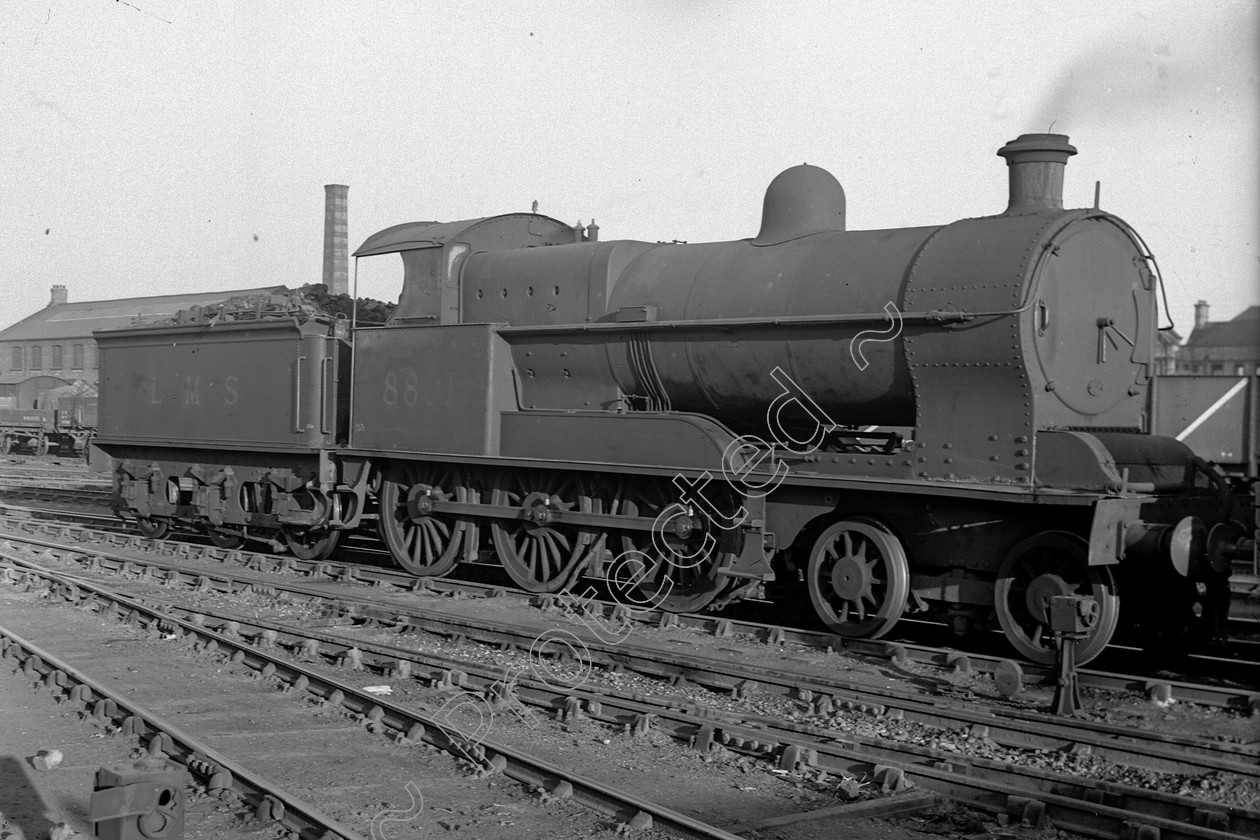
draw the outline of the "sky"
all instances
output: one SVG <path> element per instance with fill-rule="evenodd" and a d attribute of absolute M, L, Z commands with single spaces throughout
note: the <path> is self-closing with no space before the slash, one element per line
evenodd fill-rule
<path fill-rule="evenodd" d="M 376 231 L 405 221 L 462 219 L 531 209 L 569 222 L 597 220 L 601 239 L 715 241 L 756 235 L 765 186 L 786 167 L 806 161 L 833 172 L 846 189 L 850 230 L 928 225 L 1001 212 L 1006 207 L 1006 170 L 996 150 L 1023 132 L 1065 132 L 1079 150 L 1065 172 L 1065 205 L 1092 206 L 1095 181 L 1101 181 L 1101 206 L 1133 224 L 1158 258 L 1177 330 L 1189 334 L 1195 300 L 1207 299 L 1217 321 L 1260 302 L 1257 65 L 1260 5 L 1248 0 L 1149 0 L 1145 2 L 860 2 L 388 3 L 53 0 L 0 5 L 0 131 L 1 329 L 45 306 L 52 284 L 65 284 L 73 301 L 321 282 L 324 184 L 347 183 L 351 250 Z M 402 266 L 392 255 L 361 261 L 359 294 L 396 301 Z"/>

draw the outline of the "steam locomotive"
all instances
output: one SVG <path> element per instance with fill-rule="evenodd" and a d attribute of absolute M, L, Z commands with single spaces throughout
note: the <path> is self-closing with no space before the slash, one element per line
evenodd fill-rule
<path fill-rule="evenodd" d="M 533 213 L 397 225 L 368 237 L 355 258 L 399 254 L 405 271 L 399 305 L 384 327 L 355 327 L 281 299 L 242 301 L 182 313 L 174 322 L 96 332 L 101 355 L 99 447 L 116 459 L 114 508 L 152 537 L 174 526 L 204 530 L 220 546 L 267 538 L 304 557 L 326 557 L 343 534 L 373 520 L 397 564 L 419 576 L 440 576 L 460 564 L 494 557 L 518 585 L 532 592 L 559 592 L 582 578 L 604 579 L 633 603 L 689 612 L 804 589 L 821 622 L 839 636 L 879 638 L 910 612 L 942 619 L 960 629 L 997 624 L 1022 656 L 1052 662 L 1049 599 L 1074 594 L 1093 599 L 1095 620 L 1075 649 L 1078 663 L 1097 657 L 1113 636 L 1121 611 L 1149 629 L 1182 629 L 1205 589 L 1218 588 L 1229 567 L 1208 551 L 1208 530 L 1228 516 L 1228 489 L 1216 472 L 1174 439 L 1150 435 L 1145 407 L 1157 320 L 1158 269 L 1141 238 L 1126 222 L 1098 208 L 1063 210 L 1061 184 L 1072 147 L 1062 134 L 1024 134 L 999 150 L 1009 170 L 1009 204 L 1003 213 L 930 227 L 846 231 L 844 189 L 817 166 L 793 166 L 770 182 L 759 232 L 749 239 L 702 244 L 599 241 L 596 232 Z"/>

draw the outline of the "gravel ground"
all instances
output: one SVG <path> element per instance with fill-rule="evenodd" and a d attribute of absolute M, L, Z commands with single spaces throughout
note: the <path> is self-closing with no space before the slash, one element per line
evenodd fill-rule
<path fill-rule="evenodd" d="M 703 757 L 654 732 L 637 738 L 588 721 L 562 723 L 546 719 L 532 726 L 501 714 L 492 737 L 641 794 L 722 826 L 879 797 L 868 780 L 782 773 L 770 763 L 719 750 Z M 672 686 L 628 672 L 595 671 L 584 688 L 669 697 L 682 706 L 709 706 L 750 716 L 763 716 L 827 727 L 840 734 L 873 737 L 1052 770 L 1084 778 L 1105 779 L 1228 805 L 1260 809 L 1260 787 L 1254 779 L 1215 774 L 1201 777 L 1148 771 L 1116 765 L 1085 752 L 1016 750 L 985 739 L 849 709 L 835 709 L 821 714 L 811 703 L 758 691 L 739 698 L 686 683 Z M 831 654 L 794 645 L 769 646 L 751 639 L 713 637 L 695 630 L 636 627 L 633 642 L 738 658 L 743 665 L 795 669 L 880 686 L 928 689 L 933 695 L 978 705 L 1033 710 L 1049 705 L 1052 692 L 1034 688 L 1010 699 L 1002 697 L 988 677 L 955 673 L 915 663 L 900 665 Z M 1138 728 L 1249 744 L 1260 742 L 1260 720 L 1229 711 L 1183 703 L 1159 705 L 1144 697 L 1086 691 L 1084 717 Z M 886 822 L 805 822 L 791 829 L 754 830 L 749 837 L 829 837 L 827 825 L 843 825 L 844 837 L 1031 836 L 968 811 L 942 806 L 924 816 Z M 104 576 L 105 584 L 181 602 L 293 623 L 320 624 L 324 619 L 313 609 L 253 595 L 196 595 Z M 465 642 L 456 644 L 428 634 L 404 635 L 361 629 L 349 634 L 514 672 L 529 668 L 528 655 Z M 544 612 L 507 599 L 473 599 L 431 596 L 400 596 L 397 600 L 414 606 L 428 603 L 474 615 L 536 621 L 539 626 L 579 627 L 578 621 L 555 610 Z M 394 698 L 432 709 L 449 699 L 436 690 L 393 682 Z M 463 830 L 458 821 L 475 817 L 478 827 L 486 816 L 453 812 L 443 830 Z M 398 790 L 379 807 L 406 807 L 406 793 Z M 552 670 L 578 674 L 573 663 Z M 388 680 L 364 675 L 365 685 Z M 345 680 L 347 672 L 331 671 Z"/>
<path fill-rule="evenodd" d="M 0 586 L 5 625 L 107 681 L 140 695 L 141 702 L 230 755 L 259 753 L 263 766 L 253 768 L 367 835 L 372 818 L 386 811 L 400 815 L 385 834 L 392 840 L 460 831 L 476 837 L 610 838 L 621 835 L 615 825 L 568 802 L 552 802 L 504 778 L 489 778 L 471 786 L 459 760 L 429 750 L 401 747 L 367 734 L 336 712 L 293 702 L 229 664 L 194 655 L 186 643 L 152 638 L 119 623 Z M 703 757 L 654 732 L 637 739 L 584 720 L 565 725 L 546 718 L 532 727 L 509 718 L 497 720 L 493 738 L 720 825 L 820 808 L 850 801 L 837 793 L 837 779 L 777 772 L 768 763 L 717 750 Z M 93 769 L 138 754 L 124 738 L 107 738 L 68 709 L 54 705 L 47 692 L 32 692 L 23 675 L 0 667 L 0 694 L 5 712 L 0 730 L 0 758 L 15 784 L 0 796 L 4 840 L 43 840 L 63 820 L 69 830 L 90 837 L 86 816 Z M 858 839 L 1009 836 L 1009 830 L 972 813 L 946 805 L 910 822 L 843 821 L 844 836 Z M 189 799 L 187 840 L 233 837 L 276 837 L 278 831 L 251 823 L 248 813 L 193 791 Z M 798 838 L 834 836 L 835 819 L 746 835 L 750 837 Z M 448 697 L 416 685 L 399 688 L 393 698 L 433 710 Z M 68 756 L 62 768 L 38 775 L 24 759 L 54 747 Z M 413 803 L 406 782 L 415 781 L 425 803 L 419 814 L 404 820 Z M 102 650 L 127 651 L 120 660 L 107 660 Z M 29 725 L 6 712 L 21 707 Z M 652 840 L 662 835 L 640 830 L 634 836 Z M 340 758 L 326 761 L 330 746 Z M 858 802 L 874 793 L 862 790 Z"/>

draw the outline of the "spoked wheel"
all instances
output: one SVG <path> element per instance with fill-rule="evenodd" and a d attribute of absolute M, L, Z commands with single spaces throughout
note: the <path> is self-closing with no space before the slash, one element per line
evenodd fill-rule
<path fill-rule="evenodd" d="M 718 572 L 738 554 L 741 532 L 733 520 L 741 505 L 740 498 L 729 486 L 711 482 L 703 487 L 701 494 L 716 517 L 700 506 L 686 505 L 680 502 L 680 491 L 672 482 L 656 479 L 629 479 L 623 489 L 619 507 L 621 516 L 656 518 L 657 526 L 650 531 L 624 530 L 621 540 L 622 556 L 633 562 L 619 562 L 610 571 L 614 589 L 621 589 L 632 603 L 626 606 L 658 607 L 669 612 L 688 612 L 700 610 L 712 603 L 737 581 L 724 578 Z"/>
<path fill-rule="evenodd" d="M 328 558 L 339 544 L 342 531 L 336 530 L 326 530 L 322 531 L 286 529 L 283 534 L 285 543 L 294 557 L 306 561 L 321 561 Z"/>
<path fill-rule="evenodd" d="M 151 539 L 163 539 L 169 532 L 170 528 L 169 523 L 164 520 L 160 520 L 147 517 L 138 517 L 135 524 L 138 531 L 145 537 Z"/>
<path fill-rule="evenodd" d="M 811 552 L 807 581 L 810 598 L 816 612 L 830 630 L 839 635 L 850 638 L 879 638 L 891 630 L 905 610 L 909 589 L 909 569 L 904 547 L 893 534 L 876 521 L 859 517 L 832 524 L 820 535 Z"/>
<path fill-rule="evenodd" d="M 237 549 L 245 543 L 245 539 L 244 535 L 235 529 L 210 527 L 207 531 L 207 535 L 213 544 L 220 548 L 227 549 Z"/>
<path fill-rule="evenodd" d="M 458 563 L 465 538 L 471 528 L 470 523 L 451 514 L 433 512 L 433 503 L 441 501 L 476 502 L 475 495 L 457 471 L 447 466 L 418 463 L 394 464 L 384 477 L 379 493 L 379 532 L 396 562 L 404 569 L 418 576 L 434 577 L 446 574 Z"/>
<path fill-rule="evenodd" d="M 1076 643 L 1075 656 L 1077 665 L 1088 662 L 1100 654 L 1110 641 L 1116 627 L 1119 613 L 1119 601 L 1111 571 L 1107 566 L 1088 566 L 1088 545 L 1080 538 L 1067 532 L 1043 532 L 1022 541 L 1011 550 L 1001 564 L 995 589 L 995 605 L 998 619 L 1009 641 L 1024 657 L 1041 664 L 1053 664 L 1055 657 L 1054 637 L 1050 627 L 1050 598 L 1061 595 L 1091 596 L 1099 604 L 1099 615 L 1088 636 Z"/>
<path fill-rule="evenodd" d="M 559 471 L 521 472 L 506 476 L 493 490 L 492 503 L 523 508 L 523 517 L 516 519 L 494 519 L 490 527 L 494 546 L 502 564 L 509 575 L 518 585 L 530 592 L 545 593 L 560 591 L 578 574 L 588 558 L 597 533 L 591 527 L 564 522 L 564 512 L 597 512 L 598 504 L 592 494 L 589 481 L 581 476 Z"/>

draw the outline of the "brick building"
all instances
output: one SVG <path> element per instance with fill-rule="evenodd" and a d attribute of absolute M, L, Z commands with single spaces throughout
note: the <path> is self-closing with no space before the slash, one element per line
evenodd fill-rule
<path fill-rule="evenodd" d="M 1206 301 L 1199 301 L 1195 308 L 1195 326 L 1185 344 L 1180 348 L 1177 369 L 1178 373 L 1206 375 L 1234 376 L 1260 373 L 1260 306 L 1251 306 L 1229 321 L 1213 322 L 1209 320 L 1209 307 Z"/>

